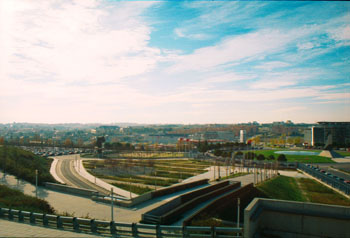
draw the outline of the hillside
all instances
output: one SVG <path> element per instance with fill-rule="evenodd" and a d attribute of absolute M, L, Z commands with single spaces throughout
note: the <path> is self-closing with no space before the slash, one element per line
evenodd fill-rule
<path fill-rule="evenodd" d="M 52 160 L 48 159 L 35 155 L 31 152 L 25 151 L 19 148 L 10 146 L 0 146 L 0 169 L 5 172 L 9 174 L 14 175 L 29 182 L 33 184 L 35 183 L 35 170 L 38 169 L 38 182 L 40 186 L 45 182 L 55 182 L 54 178 L 53 178 L 49 172 Z"/>

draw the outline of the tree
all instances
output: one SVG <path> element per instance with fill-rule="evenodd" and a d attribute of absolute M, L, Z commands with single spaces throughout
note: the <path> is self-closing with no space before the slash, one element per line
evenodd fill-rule
<path fill-rule="evenodd" d="M 268 156 L 268 160 L 275 160 L 274 154 L 273 156 L 272 154 Z"/>
<path fill-rule="evenodd" d="M 64 143 L 65 147 L 71 147 L 73 144 L 70 138 L 67 138 Z"/>
<path fill-rule="evenodd" d="M 234 154 L 234 158 L 238 158 L 239 159 L 243 158 L 243 152 L 239 151 Z"/>
<path fill-rule="evenodd" d="M 257 159 L 261 161 L 264 160 L 265 160 L 265 156 L 263 154 L 259 154 L 257 157 Z"/>
<path fill-rule="evenodd" d="M 277 159 L 278 161 L 283 162 L 287 161 L 287 159 L 285 155 L 284 154 L 280 154 Z"/>
<path fill-rule="evenodd" d="M 246 152 L 244 155 L 244 159 L 247 160 L 253 160 L 256 156 L 257 155 L 253 152 Z"/>
<path fill-rule="evenodd" d="M 223 152 L 220 150 L 215 150 L 214 153 L 215 156 L 221 156 Z"/>

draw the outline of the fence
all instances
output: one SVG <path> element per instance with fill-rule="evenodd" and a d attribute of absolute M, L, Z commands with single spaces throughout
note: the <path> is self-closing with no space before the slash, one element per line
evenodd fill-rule
<path fill-rule="evenodd" d="M 141 238 L 152 237 L 162 238 L 191 237 L 214 237 L 221 238 L 242 237 L 243 232 L 243 228 L 215 227 L 176 226 L 154 225 L 134 223 L 122 223 L 110 221 L 105 221 L 64 216 L 60 216 L 23 211 L 5 208 L 0 208 L 0 218 L 6 218 L 10 220 L 16 220 L 20 222 L 26 222 L 32 224 L 40 225 L 47 227 L 68 230 L 78 232 L 93 233 L 107 236 L 120 237 L 137 237 Z"/>
<path fill-rule="evenodd" d="M 323 173 L 318 169 L 315 167 L 310 167 L 304 164 L 300 163 L 298 164 L 298 168 L 309 174 L 314 177 L 315 177 L 320 180 L 335 188 L 336 189 L 341 191 L 348 195 L 350 194 L 350 185 L 338 180 L 335 178 L 327 175 Z"/>

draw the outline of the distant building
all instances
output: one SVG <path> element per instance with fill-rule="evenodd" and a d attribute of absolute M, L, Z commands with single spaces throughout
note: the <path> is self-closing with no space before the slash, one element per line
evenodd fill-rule
<path fill-rule="evenodd" d="M 324 146 L 331 145 L 339 147 L 350 147 L 350 122 L 318 122 L 318 125 L 312 127 L 304 131 L 304 141 L 312 146 Z"/>
<path fill-rule="evenodd" d="M 218 139 L 218 132 L 214 131 L 206 131 L 202 134 L 202 138 L 200 139 L 205 140 Z"/>
<path fill-rule="evenodd" d="M 246 141 L 246 130 L 240 130 L 240 143 L 245 143 Z"/>

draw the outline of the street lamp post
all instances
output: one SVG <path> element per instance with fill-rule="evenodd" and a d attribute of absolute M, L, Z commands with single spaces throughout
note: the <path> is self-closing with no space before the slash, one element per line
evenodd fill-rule
<path fill-rule="evenodd" d="M 36 178 L 35 182 L 36 188 L 35 192 L 36 194 L 36 198 L 38 194 L 37 190 L 38 192 L 38 171 L 36 168 L 35 172 Z"/>
<path fill-rule="evenodd" d="M 111 221 L 114 221 L 113 206 L 113 187 L 111 187 Z"/>
<path fill-rule="evenodd" d="M 238 229 L 240 227 L 239 223 L 240 225 L 240 198 L 237 198 L 237 227 Z"/>

